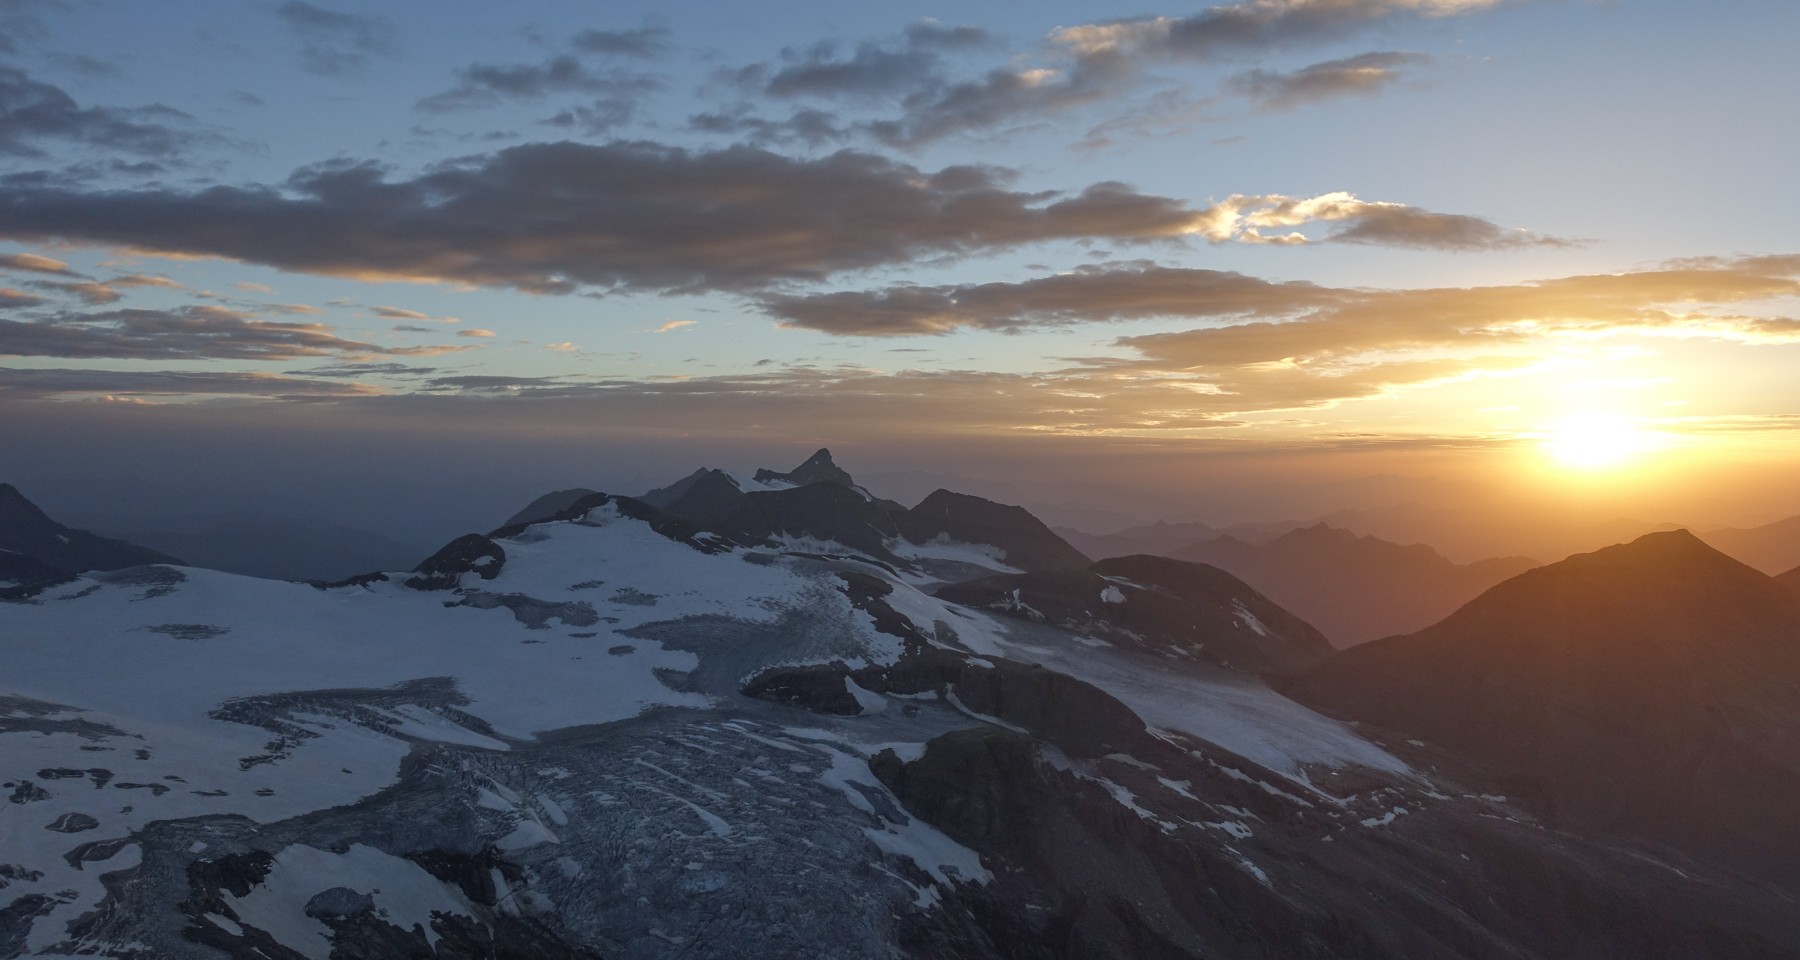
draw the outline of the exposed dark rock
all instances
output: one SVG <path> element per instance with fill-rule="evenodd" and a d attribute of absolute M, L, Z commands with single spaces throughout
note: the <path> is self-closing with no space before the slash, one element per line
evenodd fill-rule
<path fill-rule="evenodd" d="M 800 486 L 818 483 L 834 483 L 853 486 L 853 477 L 835 464 L 828 449 L 821 448 L 799 466 L 785 473 L 760 468 L 753 478 L 758 482 L 784 481 Z"/>
<path fill-rule="evenodd" d="M 468 534 L 453 540 L 419 565 L 414 571 L 417 575 L 405 581 L 408 587 L 421 590 L 445 590 L 457 587 L 465 573 L 474 573 L 484 580 L 491 580 L 498 576 L 506 560 L 505 551 L 491 539 L 477 534 Z"/>
<path fill-rule="evenodd" d="M 600 492 L 590 489 L 580 487 L 553 491 L 539 496 L 506 520 L 502 527 L 524 526 L 548 520 L 565 511 L 577 501 Z"/>
<path fill-rule="evenodd" d="M 939 489 L 895 519 L 901 532 L 910 542 L 922 544 L 941 536 L 956 542 L 993 545 L 1002 549 L 1008 564 L 1022 570 L 1082 569 L 1091 565 L 1091 561 L 1024 509 L 972 496 Z"/>
<path fill-rule="evenodd" d="M 465 589 L 460 605 L 483 609 L 507 608 L 516 620 L 531 629 L 547 629 L 551 620 L 560 620 L 564 625 L 577 627 L 594 625 L 600 617 L 591 605 L 583 601 L 567 601 L 557 602 L 540 600 L 521 594 L 497 594 Z"/>
<path fill-rule="evenodd" d="M 100 824 L 98 820 L 87 814 L 76 812 L 71 812 L 60 815 L 51 823 L 46 826 L 48 830 L 64 833 L 76 833 L 97 828 Z"/>
<path fill-rule="evenodd" d="M 367 894 L 358 892 L 347 887 L 338 886 L 327 889 L 312 896 L 302 909 L 306 916 L 318 919 L 347 917 L 373 910 L 375 901 Z"/>

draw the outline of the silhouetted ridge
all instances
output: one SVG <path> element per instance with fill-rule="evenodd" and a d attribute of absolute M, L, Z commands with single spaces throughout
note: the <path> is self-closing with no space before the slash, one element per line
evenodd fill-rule
<path fill-rule="evenodd" d="M 1800 796 L 1800 601 L 1790 589 L 1681 530 L 1657 534 L 1526 572 L 1493 588 L 1446 619 L 1416 634 L 1370 642 L 1301 675 L 1288 691 L 1303 701 L 1466 753 L 1513 778 L 1520 794 L 1535 794 L 1543 812 L 1570 826 L 1641 835 L 1768 873 L 1800 862 L 1800 821 L 1792 816 L 1793 799 Z"/>
<path fill-rule="evenodd" d="M 773 481 L 783 481 L 799 485 L 827 482 L 854 485 L 853 477 L 835 464 L 828 449 L 822 447 L 798 467 L 785 473 L 760 468 L 752 478 L 759 483 L 767 483 Z"/>
<path fill-rule="evenodd" d="M 1092 562 L 1023 508 L 994 502 L 979 497 L 938 489 L 898 519 L 900 532 L 913 543 L 925 543 L 941 537 L 958 542 L 994 545 L 1003 549 L 1008 564 L 1023 570 L 1082 569 Z"/>
<path fill-rule="evenodd" d="M 561 512 L 580 499 L 598 492 L 590 489 L 580 487 L 549 492 L 535 499 L 506 520 L 502 526 L 510 526 L 540 522 Z"/>
<path fill-rule="evenodd" d="M 53 520 L 12 485 L 0 482 L 0 580 L 27 582 L 95 570 L 113 570 L 148 564 L 182 564 L 181 560 L 145 547 L 67 527 Z"/>
<path fill-rule="evenodd" d="M 1176 558 L 1215 565 L 1236 575 L 1325 632 L 1336 646 L 1348 647 L 1377 638 L 1417 630 L 1438 621 L 1495 584 L 1539 564 L 1523 557 L 1495 558 L 1465 565 L 1455 564 L 1425 544 L 1402 545 L 1321 523 L 1289 531 L 1269 542 L 1254 544 L 1229 535 L 1191 544 L 1168 554 Z"/>

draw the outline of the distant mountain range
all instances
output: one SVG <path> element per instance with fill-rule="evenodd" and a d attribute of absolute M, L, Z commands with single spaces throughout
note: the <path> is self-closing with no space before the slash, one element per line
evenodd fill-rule
<path fill-rule="evenodd" d="M 703 469 L 637 497 L 573 489 L 540 497 L 501 528 L 456 537 L 419 563 L 323 583 L 282 582 L 156 562 L 0 589 L 0 954 L 263 958 L 901 958 L 923 960 L 1564 960 L 1570 958 L 1793 960 L 1800 946 L 1800 601 L 1799 570 L 1775 580 L 1677 531 L 1512 575 L 1435 624 L 1336 653 L 1309 619 L 1220 566 L 1146 554 L 1092 560 L 1024 508 L 939 488 L 908 506 L 870 494 L 823 449 L 791 471 Z M 1396 580 L 1448 584 L 1469 572 L 1433 552 L 1319 526 L 1205 543 L 1272 571 L 1318 562 L 1311 575 L 1369 567 L 1368 593 Z M 56 542 L 75 533 L 27 516 Z"/>
<path fill-rule="evenodd" d="M 1170 557 L 1217 566 L 1256 586 L 1273 600 L 1314 624 L 1338 647 L 1347 647 L 1385 636 L 1417 630 L 1439 620 L 1490 587 L 1540 564 L 1528 558 L 1498 558 L 1465 565 L 1454 564 L 1424 544 L 1400 545 L 1320 524 L 1288 532 L 1265 543 L 1250 543 L 1228 535 L 1168 551 Z"/>

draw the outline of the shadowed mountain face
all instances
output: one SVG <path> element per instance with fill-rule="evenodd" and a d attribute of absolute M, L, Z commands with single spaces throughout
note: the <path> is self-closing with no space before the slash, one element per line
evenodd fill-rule
<path fill-rule="evenodd" d="M 1800 596 L 1800 566 L 1774 577 L 1774 579 Z"/>
<path fill-rule="evenodd" d="M 1800 792 L 1800 601 L 1790 589 L 1681 531 L 1657 534 L 1527 572 L 1490 590 L 1445 620 L 1416 634 L 1367 643 L 1301 675 L 1286 691 L 1333 713 L 1432 742 L 1490 766 L 1558 825 L 1613 834 L 1642 836 L 1791 882 L 1800 859 L 1800 822 L 1793 805 Z"/>
<path fill-rule="evenodd" d="M 182 563 L 174 558 L 134 544 L 67 527 L 53 520 L 10 484 L 0 484 L 0 580 L 25 582 L 93 570 L 112 570 L 152 563 Z"/>
<path fill-rule="evenodd" d="M 1168 552 L 1169 557 L 1214 565 L 1247 581 L 1270 598 L 1318 627 L 1338 648 L 1349 647 L 1378 638 L 1418 630 L 1443 618 L 1488 588 L 1539 564 L 1527 558 L 1497 558 L 1466 565 L 1455 564 L 1424 544 L 1405 546 L 1321 524 L 1289 532 L 1267 543 L 1253 544 L 1229 535 Z"/>

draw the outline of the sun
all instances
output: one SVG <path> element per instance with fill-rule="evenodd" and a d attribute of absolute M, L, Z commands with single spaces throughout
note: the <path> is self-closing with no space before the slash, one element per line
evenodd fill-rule
<path fill-rule="evenodd" d="M 1550 457 L 1565 467 L 1587 471 L 1612 469 L 1630 464 L 1663 445 L 1661 434 L 1644 428 L 1638 421 L 1613 413 L 1589 411 L 1571 414 L 1550 425 L 1541 436 L 1541 446 Z"/>

